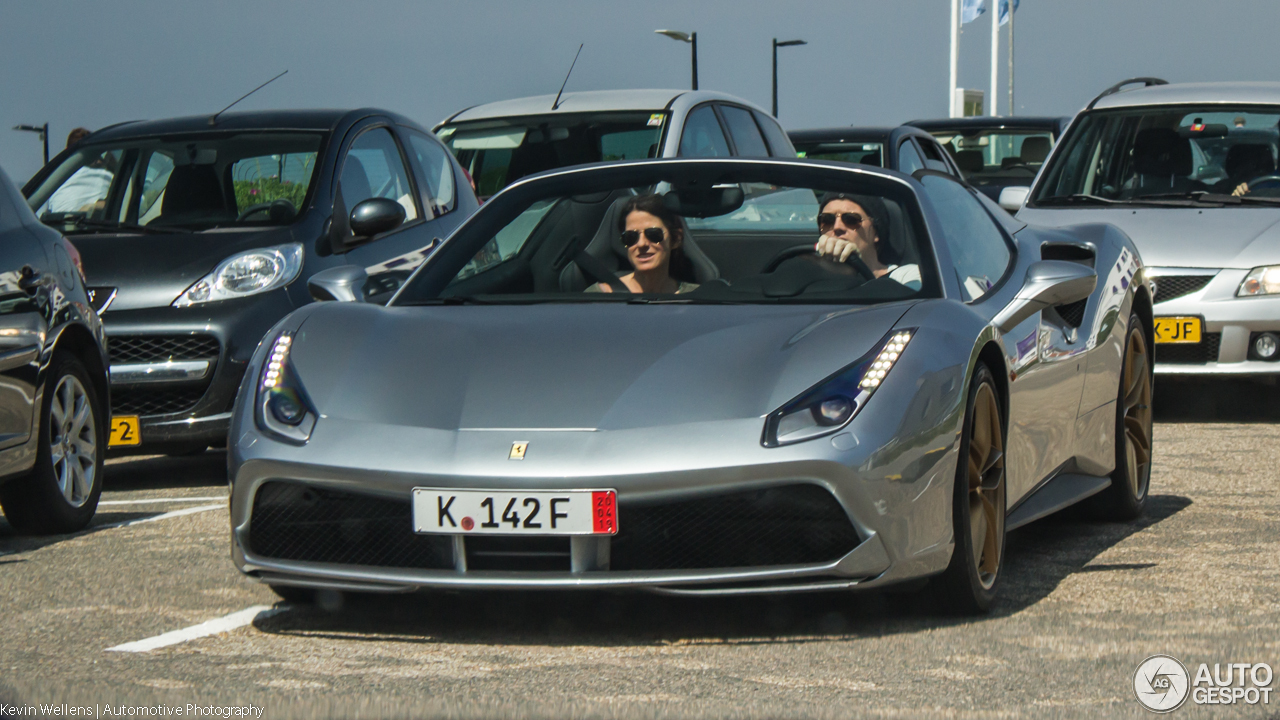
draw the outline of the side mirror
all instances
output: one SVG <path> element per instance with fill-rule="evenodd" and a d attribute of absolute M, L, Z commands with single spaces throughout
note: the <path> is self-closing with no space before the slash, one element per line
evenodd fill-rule
<path fill-rule="evenodd" d="M 1029 194 L 1030 188 L 1025 186 L 1012 186 L 1003 188 L 999 196 L 998 203 L 1001 207 L 1011 213 L 1017 213 L 1025 203 Z"/>
<path fill-rule="evenodd" d="M 308 279 L 308 289 L 313 300 L 320 301 L 364 302 L 364 287 L 368 278 L 365 268 L 352 265 L 344 265 L 327 269 L 317 273 Z"/>
<path fill-rule="evenodd" d="M 1094 269 L 1078 263 L 1058 260 L 1043 260 L 1033 264 L 1028 268 L 1024 284 L 1015 297 L 994 319 L 992 324 L 1003 332 L 1007 332 L 1029 317 L 1046 308 L 1072 303 L 1087 298 L 1097 285 L 1097 275 Z"/>
<path fill-rule="evenodd" d="M 392 230 L 401 225 L 406 219 L 405 209 L 397 202 L 391 199 L 374 197 L 367 199 L 355 205 L 351 212 L 349 224 L 353 234 L 357 237 L 366 238 Z"/>

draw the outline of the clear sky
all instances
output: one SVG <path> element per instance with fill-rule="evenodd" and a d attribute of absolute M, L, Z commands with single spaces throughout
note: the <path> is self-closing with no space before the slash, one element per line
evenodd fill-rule
<path fill-rule="evenodd" d="M 770 101 L 770 39 L 805 39 L 810 45 L 780 50 L 780 120 L 787 129 L 837 125 L 884 125 L 947 114 L 949 0 L 454 0 L 311 0 L 307 2 L 210 0 L 0 0 L 0 164 L 20 185 L 40 167 L 40 149 L 35 136 L 7 129 L 19 123 L 50 123 L 54 153 L 74 126 L 94 128 L 125 120 L 212 113 L 284 68 L 289 74 L 239 105 L 238 109 L 378 106 L 403 113 L 429 127 L 462 107 L 495 100 L 556 92 L 579 43 L 586 45 L 566 91 L 644 87 L 688 87 L 688 46 L 652 33 L 659 27 L 699 32 L 700 86 L 735 94 L 768 109 Z M 1173 81 L 1277 80 L 1275 35 L 1280 26 L 1280 1 L 1262 0 L 1023 0 L 1016 21 L 1016 114 L 1072 114 L 1108 85 L 1126 77 L 1152 75 Z M 989 85 L 990 12 L 963 28 L 960 85 L 984 89 Z M 1000 112 L 1008 115 L 1002 58 Z"/>

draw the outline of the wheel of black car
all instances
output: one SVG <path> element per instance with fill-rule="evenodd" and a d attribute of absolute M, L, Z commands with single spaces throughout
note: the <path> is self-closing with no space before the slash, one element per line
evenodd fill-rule
<path fill-rule="evenodd" d="M 985 364 L 979 364 L 971 381 L 961 439 L 952 510 L 955 545 L 949 566 L 936 580 L 940 608 L 948 613 L 973 614 L 986 612 L 995 598 L 1004 556 L 1006 499 L 1005 470 L 1005 432 L 999 396 L 992 373 Z"/>
<path fill-rule="evenodd" d="M 42 401 L 36 464 L 28 476 L 10 481 L 0 491 L 0 503 L 10 524 L 21 532 L 39 534 L 73 532 L 87 525 L 95 513 L 101 491 L 103 460 L 106 443 L 106 422 L 94 386 L 83 364 L 70 354 L 56 353 L 50 365 Z"/>
<path fill-rule="evenodd" d="M 1151 407 L 1153 393 L 1152 360 L 1147 337 L 1140 317 L 1135 313 L 1130 316 L 1121 369 L 1115 424 L 1115 468 L 1110 486 L 1090 500 L 1089 507 L 1095 517 L 1110 520 L 1128 520 L 1140 516 L 1144 510 L 1148 493 L 1151 469 L 1153 412 Z"/>

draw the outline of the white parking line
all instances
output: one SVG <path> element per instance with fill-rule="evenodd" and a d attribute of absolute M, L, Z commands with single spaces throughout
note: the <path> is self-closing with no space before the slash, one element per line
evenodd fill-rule
<path fill-rule="evenodd" d="M 220 500 L 226 500 L 228 496 L 204 496 L 202 497 L 185 497 L 159 498 L 132 500 L 105 500 L 98 502 L 99 506 L 106 505 L 122 505 L 145 504 L 176 502 L 200 502 Z"/>
<path fill-rule="evenodd" d="M 125 527 L 203 512 L 220 509 L 224 509 L 228 506 L 224 503 L 220 503 L 215 505 L 208 505 L 189 508 L 168 512 L 149 517 L 114 523 L 103 525 L 90 529 L 95 530 Z"/>
<path fill-rule="evenodd" d="M 106 649 L 105 652 L 144 652 L 230 631 L 250 624 L 257 619 L 269 617 L 289 608 L 286 606 L 274 607 L 263 605 L 258 605 L 195 625 L 142 640 L 126 643 Z"/>

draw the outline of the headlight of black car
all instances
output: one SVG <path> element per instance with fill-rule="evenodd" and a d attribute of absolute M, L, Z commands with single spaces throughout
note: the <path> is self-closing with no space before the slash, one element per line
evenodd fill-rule
<path fill-rule="evenodd" d="M 256 417 L 259 428 L 276 439 L 293 444 L 305 444 L 308 440 L 316 422 L 316 415 L 289 360 L 289 355 L 293 339 L 292 332 L 283 332 L 275 340 L 261 371 L 256 400 Z"/>
<path fill-rule="evenodd" d="M 872 352 L 821 382 L 767 417 L 762 442 L 767 447 L 777 447 L 831 434 L 847 425 L 881 385 L 912 337 L 914 329 L 895 330 Z"/>

